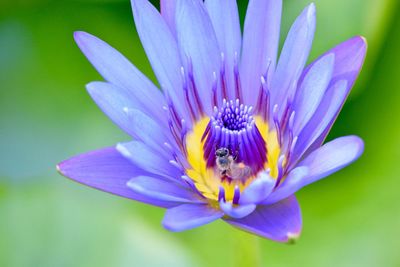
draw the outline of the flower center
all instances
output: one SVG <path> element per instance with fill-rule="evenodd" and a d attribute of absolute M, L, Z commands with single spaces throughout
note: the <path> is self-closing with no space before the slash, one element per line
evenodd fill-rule
<path fill-rule="evenodd" d="M 194 186 L 202 196 L 213 201 L 218 201 L 222 198 L 236 204 L 239 195 L 257 176 L 259 172 L 268 169 L 272 177 L 278 177 L 278 160 L 280 153 L 280 148 L 276 131 L 270 128 L 263 116 L 253 114 L 253 109 L 237 101 L 229 101 L 223 100 L 219 108 L 215 107 L 213 116 L 208 117 L 204 116 L 196 122 L 191 130 L 185 135 L 184 144 L 186 159 L 188 166 L 185 170 L 185 177 L 193 182 Z"/>
<path fill-rule="evenodd" d="M 244 104 L 239 105 L 239 100 L 235 101 L 236 102 L 230 101 L 231 102 L 224 101 L 222 106 L 219 110 L 217 109 L 214 116 L 211 119 L 214 123 L 222 128 L 225 128 L 232 131 L 239 131 L 251 125 L 254 125 L 255 122 L 251 112 L 252 108 L 248 108 L 248 106 L 242 105 Z"/>
<path fill-rule="evenodd" d="M 239 100 L 233 101 L 228 101 L 224 100 L 220 108 L 215 108 L 214 114 L 210 119 L 202 138 L 205 140 L 203 148 L 204 152 L 203 156 L 206 163 L 207 167 L 216 168 L 221 176 L 236 180 L 244 180 L 255 175 L 264 168 L 267 158 L 266 144 L 256 124 L 252 111 L 252 107 L 240 104 Z"/>

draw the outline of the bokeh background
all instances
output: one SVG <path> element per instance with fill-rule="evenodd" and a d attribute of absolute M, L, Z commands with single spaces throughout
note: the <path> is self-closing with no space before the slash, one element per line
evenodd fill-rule
<path fill-rule="evenodd" d="M 317 27 L 311 59 L 338 43 L 358 34 L 366 36 L 370 45 L 365 67 L 329 138 L 355 133 L 365 139 L 366 151 L 359 161 L 329 178 L 307 187 L 297 194 L 303 210 L 304 229 L 301 239 L 294 245 L 277 244 L 236 230 L 221 221 L 182 233 L 170 233 L 160 226 L 163 210 L 87 188 L 60 176 L 55 169 L 56 163 L 73 155 L 113 144 L 129 138 L 108 120 L 90 99 L 84 88 L 85 83 L 101 79 L 74 44 L 72 34 L 76 30 L 85 30 L 100 37 L 121 51 L 141 70 L 155 80 L 136 33 L 128 0 L 0 0 L 0 266 L 258 266 L 350 266 L 400 266 L 400 6 L 398 0 L 316 0 L 318 14 Z M 284 0 L 282 40 L 296 16 L 309 0 Z M 248 1 L 239 0 L 240 12 L 243 18 Z"/>

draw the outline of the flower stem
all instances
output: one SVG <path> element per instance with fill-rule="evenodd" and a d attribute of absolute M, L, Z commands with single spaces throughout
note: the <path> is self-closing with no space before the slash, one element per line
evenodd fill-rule
<path fill-rule="evenodd" d="M 236 239 L 235 251 L 233 252 L 235 259 L 235 266 L 239 267 L 248 266 L 263 266 L 263 258 L 261 254 L 260 239 L 259 237 L 240 231 L 236 231 L 237 238 Z"/>

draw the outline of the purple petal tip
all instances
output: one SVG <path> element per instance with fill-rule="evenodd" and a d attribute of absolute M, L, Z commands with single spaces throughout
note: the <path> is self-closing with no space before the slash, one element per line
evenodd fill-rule
<path fill-rule="evenodd" d="M 356 158 L 356 159 L 362 155 L 363 154 L 365 145 L 363 140 L 360 137 L 356 136 L 351 136 L 354 138 L 354 142 L 356 143 L 359 148 L 358 149 L 358 154 Z"/>
<path fill-rule="evenodd" d="M 87 33 L 83 31 L 75 31 L 73 34 L 74 39 L 77 43 L 81 40 L 79 40 L 83 35 L 87 35 Z"/>
<path fill-rule="evenodd" d="M 366 38 L 367 37 L 362 36 L 358 36 L 356 37 L 359 38 L 359 39 L 363 44 L 366 51 L 368 47 L 368 42 Z"/>
<path fill-rule="evenodd" d="M 297 243 L 298 239 L 300 238 L 301 232 L 300 230 L 299 232 L 293 233 L 287 233 L 287 243 L 289 244 L 293 244 Z"/>
<path fill-rule="evenodd" d="M 307 19 L 309 20 L 313 19 L 311 18 L 314 17 L 316 13 L 316 8 L 315 3 L 310 3 L 307 8 Z"/>
<path fill-rule="evenodd" d="M 57 172 L 64 176 L 65 176 L 64 173 L 63 174 L 60 164 L 61 166 L 62 162 L 58 164 L 57 163 L 56 168 Z"/>
<path fill-rule="evenodd" d="M 72 178 L 69 172 L 68 163 L 72 159 L 68 159 L 61 162 L 56 165 L 56 169 L 59 174 L 71 180 L 76 181 L 74 178 Z"/>
<path fill-rule="evenodd" d="M 68 170 L 68 166 L 66 166 L 67 164 L 70 160 L 71 159 L 66 159 L 68 160 L 65 160 L 61 162 L 56 165 L 56 169 L 58 173 L 65 177 L 73 180 L 75 180 L 68 176 L 69 175 Z"/>
<path fill-rule="evenodd" d="M 99 82 L 91 82 L 87 84 L 86 85 L 85 87 L 86 89 L 89 94 L 89 95 L 93 96 L 94 93 L 95 95 L 96 89 L 96 84 Z"/>
<path fill-rule="evenodd" d="M 358 45 L 359 47 L 359 49 L 363 50 L 364 54 L 365 53 L 368 47 L 368 42 L 365 36 L 357 35 L 350 39 L 351 40 L 352 40 L 353 45 Z"/>
<path fill-rule="evenodd" d="M 73 34 L 74 39 L 79 48 L 83 51 L 82 48 L 88 40 L 89 39 L 98 39 L 98 38 L 89 33 L 88 33 L 84 31 L 75 31 Z"/>

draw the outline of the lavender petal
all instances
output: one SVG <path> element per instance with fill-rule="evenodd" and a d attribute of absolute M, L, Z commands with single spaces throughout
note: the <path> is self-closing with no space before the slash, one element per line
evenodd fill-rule
<path fill-rule="evenodd" d="M 240 219 L 229 218 L 223 220 L 234 226 L 245 231 L 279 242 L 286 242 L 293 241 L 299 237 L 301 231 L 302 225 L 301 213 L 299 205 L 295 197 L 291 196 L 277 203 L 270 205 L 259 205 L 255 211 L 248 216 Z"/>
<path fill-rule="evenodd" d="M 114 123 L 131 136 L 135 136 L 136 132 L 133 131 L 131 127 L 131 123 L 129 118 L 123 108 L 136 109 L 141 110 L 148 115 L 150 115 L 147 108 L 137 101 L 136 97 L 128 91 L 109 83 L 105 82 L 92 82 L 86 85 L 87 90 L 92 98 L 101 109 Z M 153 117 L 154 119 L 161 128 L 167 127 L 166 120 L 166 116 L 161 116 L 165 114 L 160 114 L 156 117 Z"/>
<path fill-rule="evenodd" d="M 176 37 L 175 17 L 176 9 L 176 4 L 177 0 L 160 0 L 160 4 L 161 14 L 169 27 L 174 36 Z"/>
<path fill-rule="evenodd" d="M 319 137 L 324 135 L 323 133 L 329 130 L 348 93 L 348 84 L 346 80 L 340 80 L 328 89 L 319 106 L 314 114 L 310 120 L 300 133 L 298 137 L 298 140 L 292 154 L 292 159 L 290 163 L 290 167 L 295 166 L 298 161 L 303 157 L 312 144 L 317 142 Z M 317 149 L 321 145 L 318 141 L 318 146 L 314 147 L 311 151 Z"/>
<path fill-rule="evenodd" d="M 224 215 L 222 212 L 211 207 L 205 204 L 182 204 L 182 205 L 169 209 L 166 212 L 164 218 L 162 222 L 163 226 L 168 230 L 176 232 L 182 231 L 194 228 L 202 225 L 207 224 L 220 218 Z"/>
<path fill-rule="evenodd" d="M 323 105 L 329 105 L 329 104 L 337 106 L 336 112 L 333 117 L 325 127 L 324 130 L 310 147 L 309 151 L 313 150 L 321 145 L 325 139 L 330 129 L 337 117 L 354 83 L 360 72 L 365 59 L 367 48 L 367 44 L 366 39 L 360 36 L 356 36 L 338 45 L 321 56 L 322 57 L 330 53 L 335 53 L 335 65 L 332 80 L 329 86 L 328 91 L 337 85 L 339 81 L 343 80 L 347 82 L 347 85 L 344 97 L 337 98 L 337 102 L 333 101 L 326 96 L 324 98 L 321 103 L 320 108 L 323 109 Z M 306 74 L 315 63 L 315 62 L 307 67 L 303 74 L 303 78 Z"/>
<path fill-rule="evenodd" d="M 180 57 L 177 43 L 167 24 L 158 11 L 148 0 L 131 0 L 132 9 L 136 26 L 140 39 L 157 78 L 163 90 L 167 91 L 168 95 L 172 100 L 181 117 L 182 117 L 189 122 L 189 117 L 185 105 L 182 104 L 185 98 L 183 88 L 182 76 L 180 71 L 182 64 Z"/>
<path fill-rule="evenodd" d="M 280 116 L 284 112 L 285 104 L 289 98 L 294 96 L 295 91 L 297 87 L 297 82 L 301 75 L 311 49 L 316 23 L 315 4 L 311 4 L 303 10 L 303 11 L 293 24 L 289 32 L 281 52 L 280 56 L 272 82 L 271 97 L 272 103 L 280 105 L 279 107 L 280 111 Z"/>
<path fill-rule="evenodd" d="M 236 0 L 219 1 L 211 0 L 206 0 L 205 5 L 214 28 L 220 49 L 224 56 L 224 62 L 225 66 L 223 66 L 226 77 L 228 99 L 234 99 L 235 95 L 234 71 L 235 59 L 235 54 L 241 52 L 241 34 L 238 10 Z"/>
<path fill-rule="evenodd" d="M 234 206 L 231 202 L 225 202 L 221 200 L 219 205 L 221 210 L 228 216 L 232 218 L 242 218 L 247 216 L 253 212 L 256 209 L 257 205 L 255 204 L 251 204 Z"/>
<path fill-rule="evenodd" d="M 257 204 L 267 198 L 274 188 L 276 181 L 276 180 L 271 177 L 268 172 L 263 172 L 252 182 L 251 182 L 249 186 L 245 188 L 240 197 L 239 203 L 242 204 L 251 204 L 255 203 Z"/>
<path fill-rule="evenodd" d="M 170 159 L 157 152 L 153 150 L 143 143 L 139 141 L 132 141 L 125 143 L 119 143 L 116 148 L 123 156 L 129 160 L 138 167 L 150 173 L 164 177 L 167 180 L 174 182 L 180 181 L 180 177 L 184 174 L 174 166 L 169 163 Z"/>
<path fill-rule="evenodd" d="M 250 0 L 248 6 L 244 25 L 243 40 L 243 45 L 240 70 L 244 99 L 248 105 L 255 105 L 261 83 L 260 80 L 261 76 L 265 74 L 269 65 L 269 72 L 267 76 L 267 81 L 270 80 L 275 69 L 279 43 L 282 6 L 282 0 Z"/>
<path fill-rule="evenodd" d="M 58 164 L 57 168 L 61 174 L 75 181 L 89 186 L 106 192 L 152 205 L 166 208 L 176 206 L 176 203 L 161 201 L 134 192 L 127 186 L 127 182 L 134 176 L 146 174 L 145 172 L 134 165 L 128 160 L 123 157 L 114 147 L 109 147 L 90 152 L 73 157 Z"/>
<path fill-rule="evenodd" d="M 210 115 L 212 111 L 211 101 L 212 97 L 213 77 L 213 73 L 218 73 L 220 69 L 220 57 L 217 39 L 210 19 L 202 1 L 198 0 L 178 0 L 176 8 L 176 23 L 178 44 L 180 48 L 182 60 L 185 62 L 184 66 L 189 74 L 192 68 L 195 85 L 206 114 Z"/>
<path fill-rule="evenodd" d="M 170 144 L 175 144 L 175 141 L 171 135 L 169 129 L 166 129 L 160 125 L 155 121 L 139 110 L 137 109 L 125 109 L 124 111 L 129 120 L 130 131 L 132 132 L 132 136 L 137 140 L 142 142 L 154 151 L 165 157 L 169 157 L 171 156 L 166 149 L 163 143 L 167 142 Z M 180 152 L 176 147 L 176 152 L 179 153 Z"/>
<path fill-rule="evenodd" d="M 133 178 L 128 181 L 127 186 L 131 189 L 136 193 L 147 197 L 161 201 L 173 202 L 184 203 L 201 203 L 200 198 L 187 188 L 181 187 L 180 185 L 167 181 L 147 176 L 138 176 Z"/>
<path fill-rule="evenodd" d="M 364 147 L 363 141 L 358 136 L 344 136 L 346 137 L 341 137 L 327 143 L 307 156 L 304 160 L 299 163 L 297 168 L 293 170 L 277 190 L 272 193 L 263 203 L 264 204 L 274 203 L 291 195 L 303 187 L 330 175 L 331 174 L 347 166 L 359 158 L 363 151 Z"/>
<path fill-rule="evenodd" d="M 162 105 L 165 105 L 164 98 L 160 91 L 154 85 L 149 79 L 145 76 L 120 53 L 100 39 L 94 36 L 84 32 L 75 32 L 74 34 L 75 40 L 81 50 L 92 64 L 103 77 L 107 81 L 125 90 L 126 90 L 136 98 L 137 102 L 141 103 L 147 113 L 152 115 L 152 117 L 156 117 L 163 113 Z M 154 102 L 158 103 L 157 105 L 153 105 Z"/>
<path fill-rule="evenodd" d="M 318 107 L 331 80 L 332 76 L 335 59 L 333 54 L 329 54 L 320 59 L 310 70 L 305 78 L 303 83 L 299 88 L 296 94 L 296 98 L 294 103 L 293 108 L 295 112 L 295 117 L 293 129 L 294 135 L 298 135 L 301 130 L 307 123 L 310 119 Z"/>

